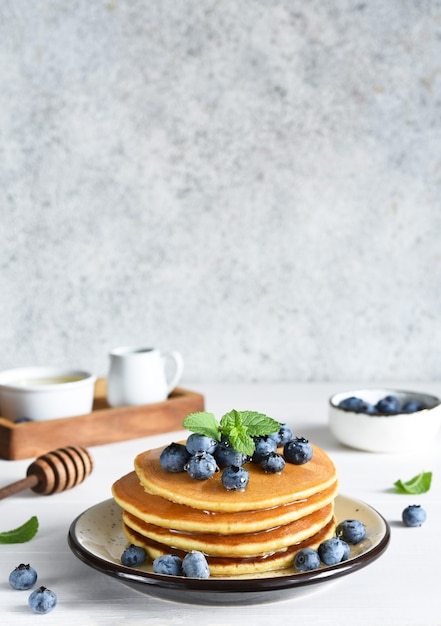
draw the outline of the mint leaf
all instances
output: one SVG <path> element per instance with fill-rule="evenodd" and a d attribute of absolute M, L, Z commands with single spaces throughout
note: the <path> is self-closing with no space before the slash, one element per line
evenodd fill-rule
<path fill-rule="evenodd" d="M 221 434 L 228 438 L 232 447 L 238 452 L 250 456 L 254 453 L 255 447 L 253 437 L 262 436 L 277 432 L 280 428 L 279 422 L 269 417 L 264 414 L 253 411 L 238 411 L 234 409 L 223 415 L 219 424 L 212 413 L 202 411 L 190 414 L 183 420 L 183 426 L 189 430 L 199 434 L 208 436 L 220 442 Z"/>
<path fill-rule="evenodd" d="M 263 414 L 253 411 L 238 411 L 234 409 L 222 417 L 220 423 L 220 430 L 222 434 L 228 437 L 233 448 L 239 452 L 251 456 L 254 452 L 255 448 L 255 444 L 252 437 L 261 436 L 275 432 L 280 429 L 280 423 Z"/>
<path fill-rule="evenodd" d="M 395 488 L 398 493 L 407 494 L 421 494 L 426 492 L 430 490 L 432 476 L 432 472 L 422 472 L 415 476 L 410 480 L 405 482 L 398 480 L 394 483 Z"/>
<path fill-rule="evenodd" d="M 226 414 L 222 416 L 219 427 L 222 434 L 229 437 L 231 432 L 235 429 L 242 427 L 242 422 L 240 414 L 237 410 L 233 409 L 233 410 Z"/>
<path fill-rule="evenodd" d="M 255 445 L 254 441 L 251 436 L 249 436 L 244 428 L 233 428 L 229 435 L 229 440 L 232 446 L 236 451 L 247 455 L 252 456 L 255 450 Z"/>
<path fill-rule="evenodd" d="M 220 422 L 220 430 L 222 434 L 228 438 L 232 447 L 238 452 L 248 455 L 252 455 L 255 448 L 254 442 L 247 430 L 242 417 L 243 414 L 234 409 L 223 416 Z"/>
<path fill-rule="evenodd" d="M 30 540 L 34 537 L 38 530 L 39 524 L 38 520 L 36 516 L 32 516 L 30 519 L 21 526 L 15 529 L 8 531 L 0 532 L 0 543 L 7 544 L 18 543 L 22 543 L 26 542 Z"/>
<path fill-rule="evenodd" d="M 240 415 L 243 423 L 247 429 L 249 436 L 261 436 L 271 434 L 279 431 L 280 427 L 279 422 L 269 417 L 264 414 L 252 411 L 243 411 Z"/>
<path fill-rule="evenodd" d="M 218 423 L 213 413 L 203 411 L 190 414 L 184 419 L 183 426 L 192 432 L 209 437 L 217 441 L 220 441 L 220 432 Z"/>

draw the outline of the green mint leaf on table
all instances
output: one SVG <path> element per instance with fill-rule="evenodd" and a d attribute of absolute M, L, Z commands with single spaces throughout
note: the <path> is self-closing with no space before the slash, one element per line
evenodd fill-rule
<path fill-rule="evenodd" d="M 214 415 L 208 412 L 199 412 L 190 414 L 184 419 L 183 426 L 193 432 L 210 437 L 220 442 L 221 434 L 228 438 L 234 449 L 241 453 L 251 456 L 255 449 L 253 437 L 266 435 L 277 432 L 280 428 L 279 422 L 261 413 L 253 411 L 238 411 L 234 409 L 225 414 L 218 423 Z"/>
<path fill-rule="evenodd" d="M 395 488 L 398 493 L 407 494 L 420 494 L 429 491 L 431 484 L 432 472 L 422 472 L 415 476 L 410 480 L 405 482 L 398 480 L 394 483 Z"/>
<path fill-rule="evenodd" d="M 15 529 L 8 531 L 0 532 L 0 543 L 6 544 L 19 543 L 23 543 L 28 541 L 32 539 L 36 534 L 38 530 L 39 525 L 38 520 L 36 516 L 32 516 L 29 520 L 19 527 Z"/>
<path fill-rule="evenodd" d="M 220 436 L 219 425 L 213 413 L 202 411 L 189 414 L 183 421 L 183 426 L 192 432 L 209 437 L 217 441 L 220 441 Z"/>

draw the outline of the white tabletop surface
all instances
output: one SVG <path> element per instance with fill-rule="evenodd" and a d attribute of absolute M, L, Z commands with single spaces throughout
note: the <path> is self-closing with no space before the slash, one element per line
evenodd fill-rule
<path fill-rule="evenodd" d="M 177 435 L 168 433 L 158 436 L 90 448 L 96 465 L 93 473 L 85 482 L 69 491 L 51 496 L 40 496 L 29 490 L 0 501 L 0 531 L 16 528 L 34 514 L 39 518 L 40 528 L 37 535 L 27 544 L 0 545 L 0 607 L 7 624 L 35 624 L 36 617 L 27 604 L 28 591 L 13 591 L 8 584 L 9 572 L 20 563 L 31 563 L 39 575 L 38 583 L 50 588 L 57 594 L 58 604 L 52 612 L 37 618 L 48 625 L 135 625 L 139 624 L 209 626 L 296 624 L 411 626 L 441 626 L 441 597 L 439 576 L 441 512 L 440 482 L 441 470 L 441 434 L 428 450 L 416 440 L 414 453 L 377 455 L 348 449 L 337 443 L 327 428 L 327 400 L 332 393 L 366 385 L 321 384 L 189 385 L 184 387 L 204 394 L 207 409 L 219 416 L 232 409 L 260 411 L 290 425 L 297 436 L 304 436 L 327 451 L 336 464 L 342 494 L 365 501 L 385 517 L 391 526 L 391 541 L 386 553 L 365 568 L 341 578 L 329 585 L 319 586 L 312 594 L 273 603 L 248 606 L 203 606 L 169 602 L 138 593 L 87 566 L 71 553 L 66 539 L 70 523 L 87 508 L 112 496 L 110 490 L 113 481 L 131 470 L 134 456 L 142 450 L 171 442 Z M 398 495 L 392 491 L 394 480 L 410 478 L 423 470 L 434 472 L 430 492 L 418 496 Z M 31 460 L 10 461 L 0 460 L 0 486 L 24 477 Z M 406 505 L 422 504 L 427 513 L 427 522 L 419 528 L 405 528 L 401 522 L 401 512 Z M 441 384 L 402 383 L 395 387 L 425 391 L 437 395 L 441 394 Z"/>

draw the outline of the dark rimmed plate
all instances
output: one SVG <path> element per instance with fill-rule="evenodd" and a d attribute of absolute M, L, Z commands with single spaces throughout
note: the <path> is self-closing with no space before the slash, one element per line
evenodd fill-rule
<path fill-rule="evenodd" d="M 69 529 L 68 542 L 73 553 L 86 564 L 106 575 L 113 577 L 134 590 L 167 600 L 179 602 L 205 604 L 252 604 L 286 599 L 312 592 L 342 576 L 350 574 L 372 563 L 386 550 L 390 537 L 390 528 L 385 519 L 373 508 L 361 501 L 339 495 L 335 501 L 335 511 L 337 522 L 347 519 L 358 519 L 365 524 L 367 531 L 366 537 L 360 544 L 351 547 L 351 554 L 348 560 L 333 566 L 323 566 L 317 570 L 301 573 L 291 569 L 257 575 L 236 577 L 216 577 L 200 579 L 155 574 L 148 563 L 133 569 L 121 565 L 120 557 L 128 541 L 122 531 L 120 508 L 111 498 L 88 509 L 76 518 Z"/>

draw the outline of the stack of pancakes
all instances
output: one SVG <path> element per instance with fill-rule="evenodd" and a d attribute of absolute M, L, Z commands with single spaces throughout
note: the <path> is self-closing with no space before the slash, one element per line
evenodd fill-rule
<path fill-rule="evenodd" d="M 258 464 L 246 464 L 251 478 L 245 491 L 227 491 L 222 485 L 220 471 L 208 480 L 200 481 L 191 478 L 186 472 L 170 473 L 162 469 L 159 458 L 163 448 L 143 452 L 135 458 L 135 470 L 115 482 L 112 487 L 113 497 L 123 510 L 123 530 L 130 543 L 143 547 L 152 559 L 165 554 L 177 554 L 183 557 L 187 552 L 198 550 L 206 554 L 212 576 L 246 575 L 283 569 L 292 565 L 297 551 L 306 547 L 316 548 L 321 541 L 334 535 L 335 528 L 334 511 L 334 499 L 337 493 L 337 478 L 334 464 L 322 449 L 313 445 L 313 458 L 303 466 L 287 463 L 281 474 L 265 474 Z"/>

